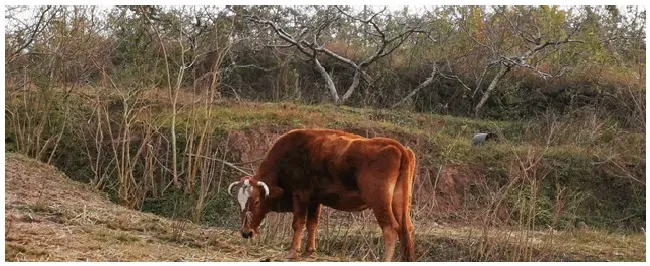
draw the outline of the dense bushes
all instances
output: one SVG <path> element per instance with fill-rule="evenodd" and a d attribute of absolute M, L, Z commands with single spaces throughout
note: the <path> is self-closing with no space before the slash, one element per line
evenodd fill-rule
<path fill-rule="evenodd" d="M 498 83 L 483 112 L 484 117 L 502 120 L 529 119 L 547 111 L 566 113 L 587 106 L 598 106 L 597 111 L 611 115 L 627 127 L 640 122 L 639 101 L 645 97 L 645 55 L 642 22 L 646 11 L 627 7 L 624 13 L 613 7 L 577 7 L 569 9 L 554 7 L 469 7 L 451 6 L 435 8 L 427 12 L 395 11 L 389 16 L 383 13 L 373 17 L 389 35 L 400 30 L 396 23 L 416 23 L 423 33 L 410 36 L 396 49 L 368 67 L 359 87 L 346 104 L 358 107 L 390 108 L 430 75 L 434 61 L 440 66 L 440 73 L 430 85 L 418 91 L 410 101 L 410 107 L 417 111 L 466 116 L 470 114 L 499 68 L 489 63 L 497 58 L 523 54 L 530 45 L 517 36 L 533 35 L 527 31 L 536 27 L 541 39 L 551 42 L 570 36 L 577 42 L 549 46 L 525 62 L 530 67 L 515 67 Z M 247 13 L 272 18 L 280 25 L 290 25 L 291 16 L 304 30 L 311 29 L 318 18 L 307 16 L 312 8 L 319 14 L 337 14 L 333 7 L 308 7 L 294 8 L 264 7 L 203 8 L 115 7 L 104 10 L 76 6 L 51 8 L 43 14 L 53 15 L 49 24 L 33 28 L 9 30 L 6 40 L 10 48 L 18 46 L 24 34 L 35 33 L 27 52 L 11 58 L 6 67 L 8 90 L 20 88 L 24 82 L 38 86 L 57 86 L 100 85 L 104 87 L 167 87 L 198 91 L 214 88 L 222 97 L 260 101 L 298 101 L 309 104 L 331 102 L 323 78 L 314 68 L 314 63 L 290 47 L 269 48 L 268 43 L 282 43 L 274 33 L 246 19 Z M 352 60 L 362 60 L 375 52 L 376 46 L 366 26 L 351 19 L 339 18 L 327 31 L 335 37 L 322 39 L 324 48 Z M 321 53 L 317 56 L 339 90 L 344 91 L 352 82 L 354 71 L 340 61 Z M 544 79 L 539 71 L 559 75 Z M 296 36 L 300 30 L 288 27 L 288 33 Z M 488 47 L 483 41 L 499 39 Z M 371 11 L 365 9 L 357 15 L 362 17 Z M 44 8 L 37 7 L 29 11 L 37 13 Z M 582 25 L 577 30 L 569 25 Z"/>

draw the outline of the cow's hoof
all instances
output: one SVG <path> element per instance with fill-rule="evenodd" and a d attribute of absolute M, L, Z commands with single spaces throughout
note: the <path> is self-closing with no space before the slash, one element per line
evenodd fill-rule
<path fill-rule="evenodd" d="M 297 255 L 296 251 L 290 251 L 285 257 L 285 259 L 290 260 L 295 260 L 297 257 Z"/>
<path fill-rule="evenodd" d="M 304 258 L 310 258 L 314 256 L 315 252 L 314 250 L 308 251 L 310 250 L 303 252 L 301 256 Z"/>

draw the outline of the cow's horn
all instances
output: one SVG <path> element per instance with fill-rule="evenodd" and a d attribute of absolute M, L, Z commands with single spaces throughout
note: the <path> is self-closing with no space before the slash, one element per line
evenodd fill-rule
<path fill-rule="evenodd" d="M 229 186 L 227 192 L 228 190 L 228 194 L 234 197 L 234 196 L 231 192 L 232 187 L 239 184 L 243 182 L 244 181 L 238 181 L 231 183 Z"/>
<path fill-rule="evenodd" d="M 269 196 L 270 190 L 269 192 L 269 187 L 263 182 L 258 180 L 257 185 L 263 187 L 265 191 L 265 195 L 268 196 Z"/>

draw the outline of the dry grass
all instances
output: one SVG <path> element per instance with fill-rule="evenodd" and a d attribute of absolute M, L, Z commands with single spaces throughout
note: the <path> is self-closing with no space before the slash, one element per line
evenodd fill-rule
<path fill-rule="evenodd" d="M 6 163 L 5 256 L 7 261 L 260 261 L 265 260 L 282 261 L 289 243 L 290 229 L 290 216 L 283 214 L 273 214 L 267 222 L 261 238 L 252 242 L 244 242 L 234 228 L 207 228 L 190 222 L 169 220 L 149 213 L 143 213 L 110 203 L 101 192 L 92 190 L 89 186 L 72 181 L 53 167 L 16 154 L 6 153 Z M 645 234 L 621 235 L 586 229 L 579 231 L 558 232 L 554 231 L 526 232 L 533 251 L 531 261 L 645 261 Z M 508 253 L 520 246 L 516 241 L 523 238 L 516 236 L 522 232 L 515 229 L 493 229 L 487 238 L 481 237 L 481 232 L 478 228 L 429 225 L 418 222 L 416 228 L 417 253 L 420 261 L 506 261 L 510 259 Z M 381 234 L 369 212 L 353 214 L 352 223 L 343 224 L 345 213 L 327 210 L 320 225 L 317 255 L 307 261 L 376 261 L 381 255 Z M 495 253 L 489 258 L 481 258 L 478 254 L 482 239 L 489 239 Z"/>
<path fill-rule="evenodd" d="M 442 254 L 446 258 L 440 258 L 436 261 L 512 261 L 512 253 L 523 245 L 519 242 L 523 239 L 528 240 L 533 253 L 531 260 L 514 260 L 518 261 L 645 261 L 645 236 L 641 234 L 631 235 L 624 235 L 610 234 L 600 231 L 593 230 L 575 231 L 557 231 L 553 230 L 537 231 L 521 231 L 515 228 L 492 229 L 488 236 L 489 241 L 486 245 L 491 245 L 496 252 L 490 258 L 481 258 L 477 253 L 483 240 L 482 232 L 476 227 L 434 227 L 416 236 L 420 241 L 420 248 L 424 248 L 429 245 L 435 250 L 443 251 L 450 254 Z M 527 238 L 521 235 L 527 233 Z M 454 247 L 458 250 L 448 250 Z"/>
<path fill-rule="evenodd" d="M 257 261 L 269 258 L 274 261 L 281 259 L 284 251 L 260 244 L 242 242 L 237 232 L 233 229 L 203 227 L 189 222 L 165 219 L 149 213 L 143 213 L 110 203 L 100 192 L 91 190 L 89 186 L 72 181 L 52 167 L 19 155 L 8 153 L 6 160 L 5 256 L 7 261 Z M 315 260 L 340 260 L 319 255 Z M 180 232 L 173 229 L 180 227 L 184 229 Z"/>

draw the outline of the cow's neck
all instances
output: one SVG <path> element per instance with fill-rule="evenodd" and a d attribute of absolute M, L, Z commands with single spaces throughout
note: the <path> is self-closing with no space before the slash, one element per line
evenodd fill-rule
<path fill-rule="evenodd" d="M 274 186 L 279 186 L 277 176 L 272 169 L 276 169 L 272 166 L 268 166 L 271 164 L 265 160 L 257 170 L 254 178 L 259 181 L 261 181 L 268 185 L 269 187 Z M 273 204 L 271 206 L 271 211 L 276 212 L 292 212 L 292 203 L 289 201 L 287 201 L 285 195 L 274 200 Z"/>

